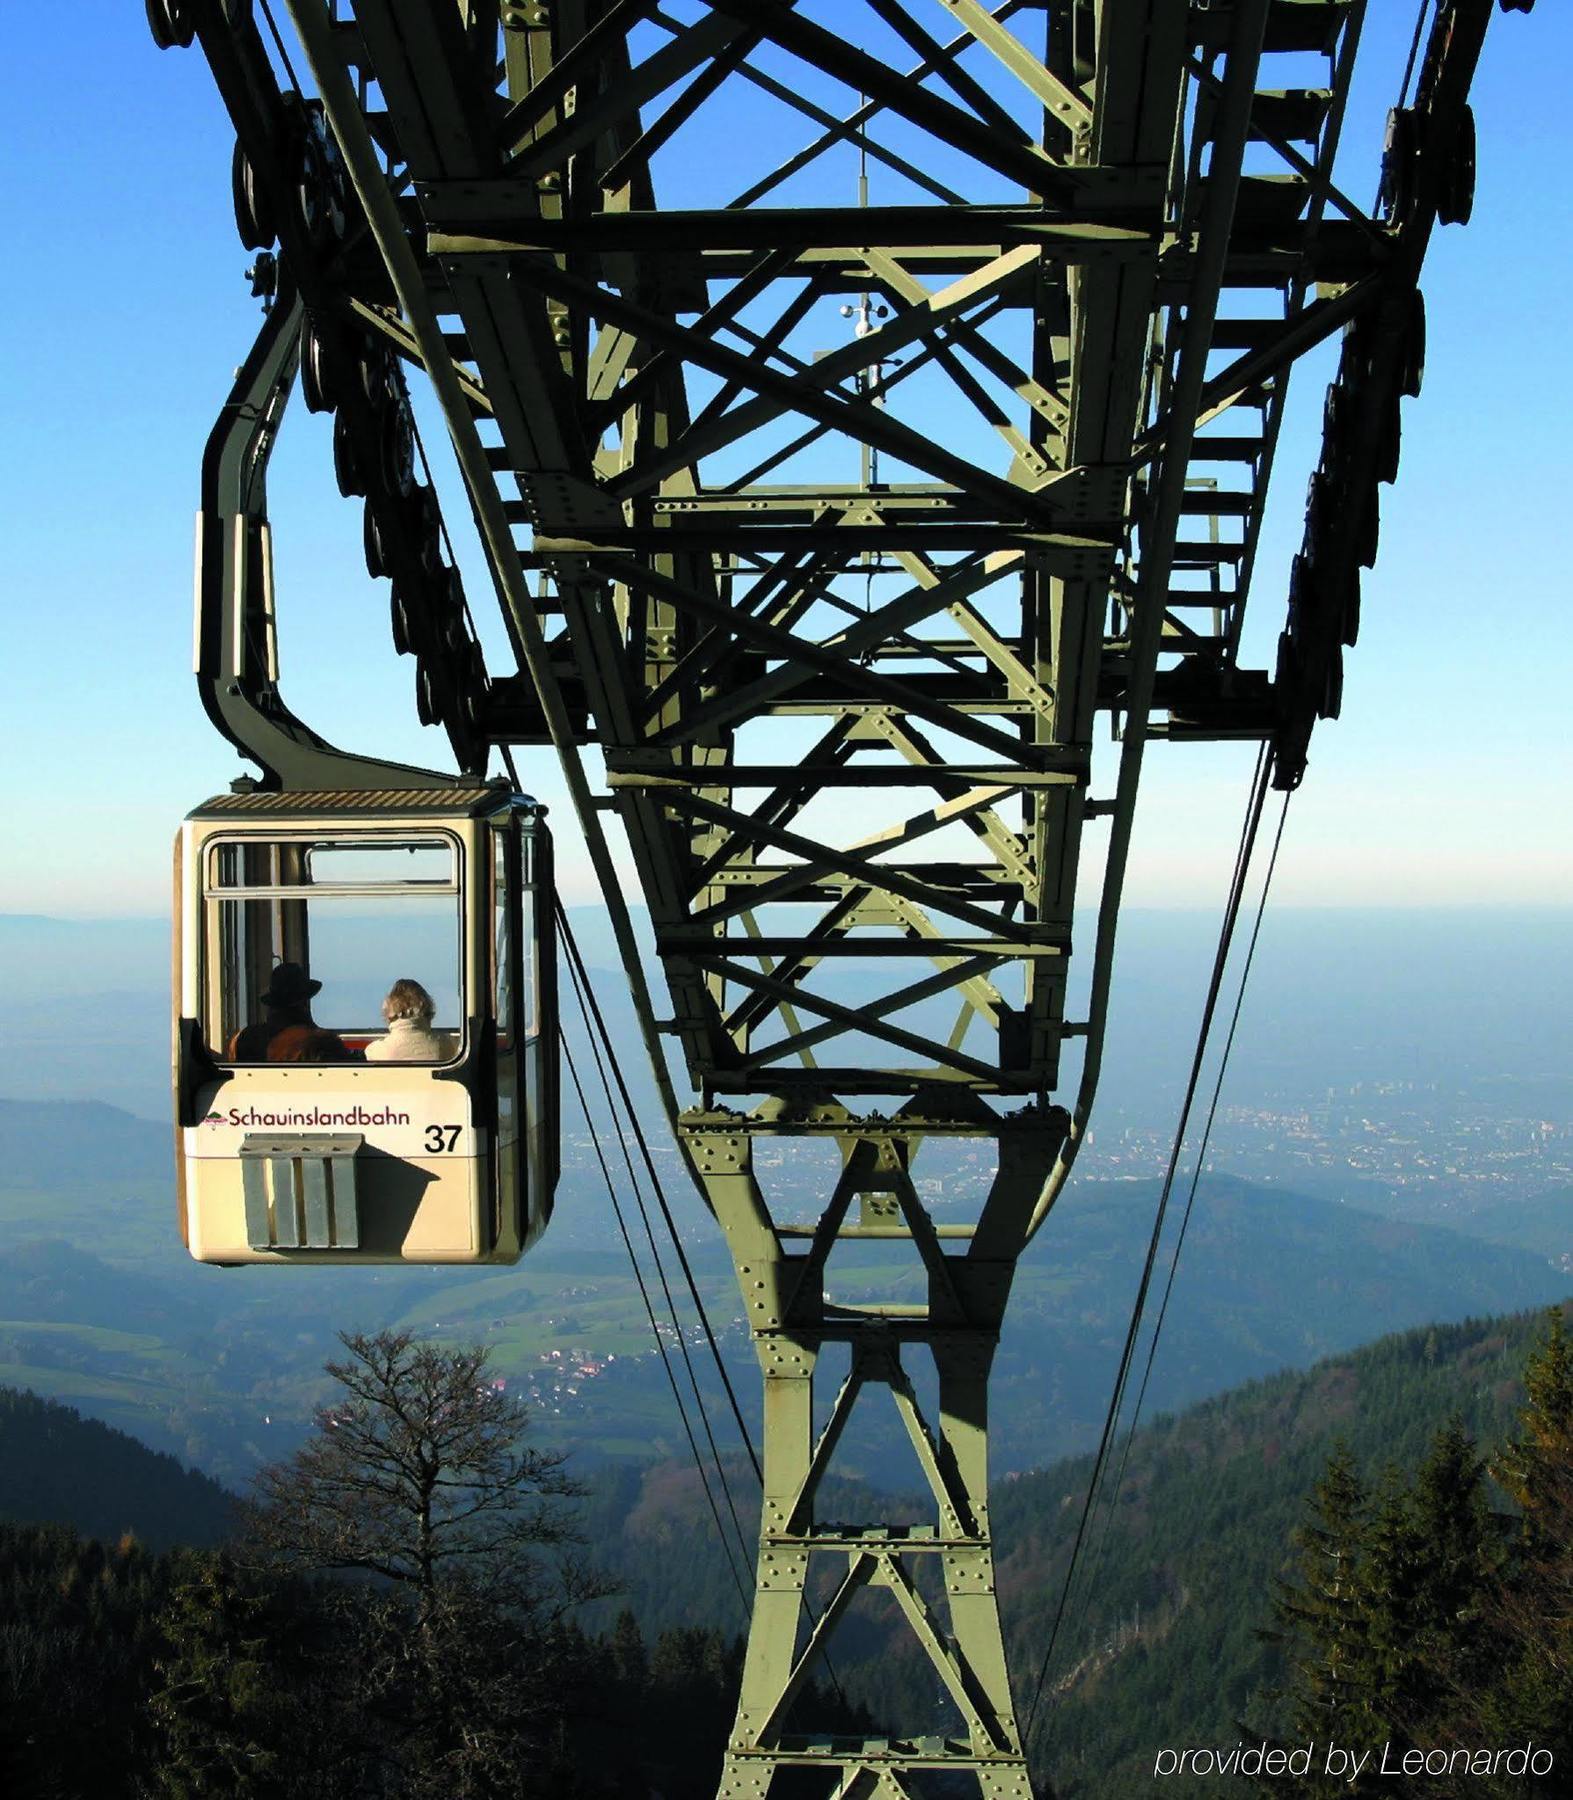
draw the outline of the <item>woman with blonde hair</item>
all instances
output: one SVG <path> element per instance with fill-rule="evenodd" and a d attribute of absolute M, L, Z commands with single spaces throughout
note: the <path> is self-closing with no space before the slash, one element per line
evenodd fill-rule
<path fill-rule="evenodd" d="M 455 1052 L 451 1035 L 431 1029 L 436 1006 L 427 990 L 414 979 L 400 978 L 392 986 L 381 1008 L 389 1029 L 386 1035 L 367 1044 L 365 1054 L 368 1061 L 429 1062 L 448 1060 Z"/>

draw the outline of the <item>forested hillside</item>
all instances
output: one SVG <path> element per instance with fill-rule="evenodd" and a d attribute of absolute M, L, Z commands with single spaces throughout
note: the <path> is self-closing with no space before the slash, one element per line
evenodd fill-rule
<path fill-rule="evenodd" d="M 0 1791 L 11 1800 L 77 1800 L 78 1796 L 128 1797 L 148 1734 L 144 1707 L 153 1685 L 160 1640 L 158 1621 L 180 1579 L 191 1571 L 194 1552 L 152 1554 L 130 1537 L 110 1545 L 80 1537 L 65 1525 L 0 1525 Z"/>
<path fill-rule="evenodd" d="M 1032 1751 L 1057 1800 L 1122 1800 L 1150 1780 L 1161 1748 L 1236 1742 L 1242 1726 L 1259 1734 L 1290 1729 L 1272 1690 L 1284 1676 L 1277 1649 L 1260 1635 L 1274 1624 L 1274 1593 L 1300 1567 L 1294 1532 L 1338 1443 L 1370 1488 L 1389 1464 L 1412 1470 L 1455 1415 L 1485 1448 L 1502 1444 L 1514 1430 L 1530 1343 L 1544 1324 L 1541 1313 L 1401 1333 L 1304 1371 L 1255 1382 L 1169 1418 L 1154 1418 L 1135 1437 L 1117 1507 L 1097 1511 L 1052 1665 L 1039 1678 L 1091 1461 L 1085 1457 L 1001 1483 L 993 1509 L 999 1582 L 1024 1716 L 1033 1717 Z M 86 1707 L 106 1655 L 107 1722 L 136 1757 L 189 1753 L 171 1734 L 168 1683 L 162 1690 L 154 1663 L 177 1666 L 202 1687 L 209 1755 L 214 1712 L 243 1735 L 276 1725 L 293 1650 L 267 1636 L 326 1629 L 311 1590 L 252 1590 L 221 1564 L 154 1557 L 127 1539 L 114 1549 L 81 1543 L 65 1530 L 0 1527 L 8 1616 L 27 1628 L 8 1639 L 0 1731 L 12 1756 L 43 1743 L 26 1723 L 41 1663 L 28 1647 L 37 1638 L 63 1657 L 60 1691 Z M 643 1767 L 679 1727 L 693 1754 L 665 1771 L 669 1794 L 703 1792 L 726 1722 L 744 1608 L 692 1469 L 662 1464 L 601 1471 L 578 1509 L 586 1558 L 614 1581 L 617 1591 L 577 1612 L 579 1625 L 554 1651 L 573 1692 L 559 1729 L 600 1745 L 614 1722 L 623 1744 L 619 1769 Z M 221 1491 L 121 1437 L 27 1396 L 12 1396 L 0 1412 L 0 1472 L 30 1466 L 37 1515 L 84 1517 L 82 1496 L 98 1497 L 112 1542 L 137 1508 L 164 1521 L 165 1539 L 211 1531 Z M 892 1729 L 915 1734 L 953 1727 L 888 1598 L 870 1593 L 839 1628 L 830 1649 L 848 1720 L 862 1707 Z M 247 1681 L 271 1683 L 267 1706 L 225 1688 L 231 1637 L 250 1646 Z M 852 1523 L 874 1504 L 854 1480 L 827 1485 L 822 1512 Z M 756 1524 L 740 1468 L 731 1487 L 748 1537 Z M 166 1693 L 156 1730 L 139 1709 L 148 1693 Z M 737 1575 L 749 1586 L 751 1555 L 737 1554 Z M 927 1517 L 929 1502 L 914 1495 L 910 1517 Z"/>
<path fill-rule="evenodd" d="M 0 1520 L 32 1524 L 63 1523 L 88 1536 L 115 1541 L 126 1535 L 155 1550 L 217 1544 L 228 1535 L 233 1525 L 234 1497 L 218 1483 L 119 1431 L 31 1393 L 0 1387 Z"/>
<path fill-rule="evenodd" d="M 377 1684 L 369 1646 L 332 1588 L 262 1579 L 219 1552 L 149 1552 L 130 1538 L 108 1545 L 62 1527 L 0 1524 L 0 1793 L 8 1800 L 188 1800 L 452 1800 L 455 1795 L 506 1794 L 536 1800 L 617 1800 L 659 1792 L 668 1800 L 711 1800 L 734 1704 L 742 1643 L 717 1632 L 682 1628 L 646 1638 L 629 1615 L 598 1637 L 569 1628 L 490 1668 L 488 1643 L 450 1676 L 443 1701 L 496 1727 L 498 1695 L 525 1695 L 525 1717 L 512 1777 L 499 1785 L 455 1784 L 397 1765 L 388 1753 L 432 1734 L 432 1698 Z M 814 1690 L 809 1701 L 836 1710 L 834 1697 Z"/>
<path fill-rule="evenodd" d="M 1299 1373 L 1245 1385 L 1174 1417 L 1152 1419 L 1137 1433 L 1118 1507 L 1096 1513 L 1085 1558 L 1096 1579 L 1075 1590 L 1034 1717 L 1034 1760 L 1061 1800 L 1124 1800 L 1151 1780 L 1156 1750 L 1166 1745 L 1235 1744 L 1241 1722 L 1266 1731 L 1277 1716 L 1265 1693 L 1280 1677 L 1276 1651 L 1257 1634 L 1271 1625 L 1274 1581 L 1293 1566 L 1292 1534 L 1334 1446 L 1342 1440 L 1373 1477 L 1389 1464 L 1415 1468 L 1436 1431 L 1455 1413 L 1486 1444 L 1510 1430 L 1521 1397 L 1520 1370 L 1544 1315 L 1533 1313 L 1397 1334 Z M 670 1575 L 683 1546 L 715 1540 L 694 1475 L 665 1464 L 641 1473 L 626 1471 L 596 1499 L 591 1534 L 648 1630 L 679 1621 L 738 1619 L 739 1602 L 723 1557 L 682 1554 L 680 1585 Z M 1031 1709 L 1092 1462 L 1080 1457 L 1001 1484 L 992 1507 L 1002 1602 L 1024 1712 Z M 832 1645 L 836 1672 L 846 1691 L 898 1729 L 938 1730 L 949 1718 L 892 1607 L 873 1596 Z M 828 1513 L 856 1519 L 857 1490 L 846 1486 L 827 1497 Z"/>
<path fill-rule="evenodd" d="M 1529 1314 L 1399 1334 L 1296 1375 L 1239 1388 L 1175 1418 L 1156 1420 L 1135 1439 L 1119 1505 L 1104 1543 L 1101 1514 L 1091 1542 L 1097 1587 L 1085 1604 L 1073 1600 L 1039 1712 L 1041 1766 L 1053 1772 L 1060 1800 L 1117 1800 L 1151 1778 L 1156 1750 L 1165 1745 L 1235 1744 L 1241 1725 L 1266 1731 L 1279 1721 L 1264 1692 L 1282 1677 L 1277 1652 L 1257 1634 L 1271 1625 L 1274 1582 L 1294 1566 L 1292 1535 L 1304 1516 L 1308 1496 L 1340 1441 L 1373 1479 L 1388 1465 L 1415 1469 L 1438 1430 L 1455 1414 L 1482 1444 L 1498 1443 L 1511 1431 L 1522 1396 L 1520 1373 L 1545 1316 Z M 1083 1458 L 1005 1486 L 994 1509 L 1002 1590 L 1020 1680 L 1036 1681 L 1089 1469 Z"/>
<path fill-rule="evenodd" d="M 225 1548 L 152 1553 L 128 1533 L 110 1546 L 59 1525 L 0 1525 L 0 1793 L 13 1800 L 474 1800 L 710 1800 L 738 1682 L 741 1642 L 713 1629 L 674 1629 L 649 1636 L 625 1613 L 601 1636 L 577 1623 L 578 1602 L 608 1585 L 580 1559 L 571 1505 L 579 1491 L 561 1452 L 537 1442 L 529 1406 L 486 1377 L 484 1348 L 445 1350 L 387 1332 L 343 1335 L 346 1360 L 328 1366 L 338 1397 L 294 1455 L 261 1472 L 250 1504 Z M 866 1729 L 871 1721 L 811 1682 L 798 1702 L 835 1728 Z M 38 1462 L 74 1445 L 49 1410 L 26 1408 Z M 125 1454 L 99 1471 L 103 1487 L 140 1471 Z M 94 1469 L 77 1466 L 76 1479 L 93 1486 Z"/>

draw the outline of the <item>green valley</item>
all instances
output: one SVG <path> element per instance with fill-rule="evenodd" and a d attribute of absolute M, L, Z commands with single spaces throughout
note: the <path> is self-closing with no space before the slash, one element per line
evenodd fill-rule
<path fill-rule="evenodd" d="M 248 1270 L 196 1267 L 183 1255 L 173 1230 L 168 1131 L 113 1108 L 87 1103 L 0 1103 L 0 1380 L 66 1400 L 234 1484 L 295 1442 L 321 1392 L 320 1366 L 339 1329 L 403 1327 L 440 1341 L 487 1342 L 499 1374 L 533 1402 L 553 1436 L 587 1461 L 677 1453 L 685 1446 L 669 1383 L 606 1200 L 589 1180 L 585 1147 L 571 1139 L 554 1230 L 517 1269 Z M 1546 1303 L 1565 1292 L 1567 1276 L 1538 1252 L 1216 1174 L 1204 1179 L 1153 1381 L 1151 1405 L 1173 1410 L 1244 1380 L 1302 1366 L 1392 1329 Z M 1020 1267 L 996 1367 L 994 1465 L 1001 1476 L 1039 1466 L 1094 1443 L 1149 1228 L 1155 1183 L 1136 1180 L 1078 1183 L 1055 1211 Z M 675 1187 L 672 1193 L 702 1296 L 747 1411 L 757 1409 L 757 1381 L 729 1263 L 716 1230 Z M 631 1222 L 675 1378 L 720 1401 L 697 1318 L 674 1272 L 675 1326 L 635 1217 Z M 832 1291 L 842 1298 L 911 1299 L 906 1262 L 866 1245 L 837 1250 L 827 1270 Z M 847 1474 L 892 1486 L 905 1439 L 892 1414 L 846 1442 Z M 958 1164 L 932 1199 L 937 1218 L 987 1170 Z"/>

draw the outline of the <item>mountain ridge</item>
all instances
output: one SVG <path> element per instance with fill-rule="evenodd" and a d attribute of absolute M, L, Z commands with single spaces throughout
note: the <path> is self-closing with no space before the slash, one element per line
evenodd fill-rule
<path fill-rule="evenodd" d="M 1150 1416 L 1110 1467 L 1125 1467 L 1121 1489 L 1094 1508 L 1080 1571 L 1092 1582 L 1074 1589 L 1047 1687 L 1051 1700 L 1032 1739 L 1034 1762 L 1061 1800 L 1120 1800 L 1150 1779 L 1156 1749 L 1168 1743 L 1234 1741 L 1239 1725 L 1268 1734 L 1277 1728 L 1271 1692 L 1279 1674 L 1275 1651 L 1259 1634 L 1270 1623 L 1273 1582 L 1291 1569 L 1292 1537 L 1312 1484 L 1337 1443 L 1347 1443 L 1372 1481 L 1389 1465 L 1413 1469 L 1437 1429 L 1457 1416 L 1486 1449 L 1513 1429 L 1524 1359 L 1547 1314 L 1539 1308 L 1385 1335 L 1300 1369 L 1230 1387 L 1178 1412 Z M 0 1519 L 63 1523 L 109 1542 L 128 1528 L 149 1546 L 215 1542 L 228 1524 L 231 1495 L 137 1442 L 34 1395 L 0 1388 Z M 678 1625 L 734 1629 L 741 1619 L 696 1471 L 680 1461 L 642 1461 L 592 1471 L 582 1522 L 587 1554 L 622 1586 L 586 1623 L 605 1629 L 620 1606 L 630 1607 L 648 1638 Z M 995 1482 L 991 1511 L 1002 1614 L 1023 1709 L 1042 1666 L 1092 1465 L 1085 1454 Z M 870 1595 L 871 1605 L 850 1613 L 831 1647 L 844 1690 L 902 1733 L 952 1730 L 954 1722 L 888 1597 Z M 822 1497 L 824 1516 L 852 1520 L 889 1514 L 890 1494 L 832 1469 Z M 734 1487 L 745 1536 L 758 1524 L 745 1467 L 733 1459 Z M 911 1518 L 928 1517 L 932 1500 L 914 1492 Z M 672 1583 L 672 1557 L 683 1557 L 684 1581 Z M 551 1441 L 550 1421 L 536 1419 L 542 1440 Z"/>
<path fill-rule="evenodd" d="M 1271 1624 L 1274 1582 L 1292 1570 L 1292 1537 L 1314 1482 L 1339 1442 L 1348 1444 L 1373 1483 L 1388 1464 L 1413 1470 L 1439 1428 L 1459 1417 L 1485 1451 L 1515 1428 L 1524 1359 L 1546 1320 L 1546 1308 L 1390 1334 L 1304 1369 L 1237 1386 L 1175 1414 L 1149 1417 L 1135 1435 L 1118 1496 L 1096 1506 L 1031 1742 L 1034 1770 L 1062 1800 L 1127 1800 L 1152 1780 L 1156 1751 L 1165 1746 L 1235 1742 L 1241 1729 L 1268 1735 L 1281 1727 L 1271 1692 L 1282 1673 L 1275 1648 L 1260 1635 Z M 722 1559 L 687 1553 L 682 1594 L 673 1593 L 665 1560 L 681 1546 L 711 1542 L 713 1530 L 693 1471 L 667 1463 L 615 1473 L 592 1504 L 587 1534 L 625 1585 L 621 1596 L 648 1633 L 677 1624 L 726 1624 L 738 1610 Z M 998 1589 L 1019 1706 L 1028 1714 L 1049 1644 L 1093 1462 L 1081 1455 L 994 1484 L 991 1511 Z M 829 1647 L 843 1689 L 902 1735 L 955 1730 L 959 1723 L 936 1692 L 931 1669 L 887 1599 L 848 1617 Z M 871 1492 L 843 1482 L 827 1496 L 826 1516 L 853 1519 L 878 1503 Z M 1192 1800 L 1214 1800 L 1217 1785 L 1180 1780 L 1165 1787 Z M 745 1531 L 757 1523 L 756 1503 L 741 1478 Z M 931 1515 L 932 1501 L 914 1496 L 914 1519 Z"/>
<path fill-rule="evenodd" d="M 306 1426 L 338 1328 L 405 1327 L 445 1342 L 471 1338 L 492 1346 L 499 1372 L 536 1402 L 563 1443 L 591 1462 L 681 1446 L 681 1434 L 626 1259 L 598 1246 L 616 1240 L 608 1208 L 570 1137 L 557 1225 L 517 1270 L 216 1270 L 193 1264 L 180 1248 L 172 1217 L 169 1130 L 96 1102 L 0 1102 L 0 1380 L 57 1396 L 233 1482 L 290 1446 Z M 1536 1251 L 1477 1239 L 1455 1219 L 1421 1225 L 1209 1171 L 1203 1176 L 1153 1380 L 1152 1404 L 1170 1410 L 1252 1377 L 1306 1364 L 1390 1329 L 1546 1303 L 1565 1291 L 1568 1277 Z M 1002 1474 L 1035 1466 L 1094 1442 L 1150 1229 L 1156 1182 L 1081 1180 L 1064 1197 L 1020 1265 L 996 1366 L 994 1462 Z M 691 1263 L 749 1415 L 758 1418 L 758 1385 L 735 1282 L 722 1240 L 691 1198 L 674 1194 Z M 840 1298 L 910 1299 L 900 1265 L 889 1251 L 828 1270 Z M 847 1436 L 855 1473 L 876 1471 L 906 1443 L 897 1421 Z M 947 1177 L 932 1203 L 942 1220 L 989 1172 L 969 1165 Z M 701 1379 L 726 1418 L 713 1372 Z"/>
<path fill-rule="evenodd" d="M 183 1468 L 178 1460 L 130 1435 L 30 1391 L 0 1385 L 0 1519 L 17 1524 L 64 1524 L 86 1537 L 112 1543 L 128 1533 L 154 1551 L 180 1546 L 209 1547 L 223 1541 L 233 1527 L 237 1497 L 200 1471 Z"/>

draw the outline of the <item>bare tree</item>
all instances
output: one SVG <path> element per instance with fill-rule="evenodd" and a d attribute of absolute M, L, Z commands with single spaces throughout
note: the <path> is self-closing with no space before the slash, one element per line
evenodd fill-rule
<path fill-rule="evenodd" d="M 341 1392 L 315 1414 L 316 1431 L 291 1458 L 262 1470 L 254 1483 L 259 1541 L 276 1557 L 295 1568 L 322 1571 L 363 1570 L 402 1586 L 426 1616 L 444 1583 L 479 1584 L 511 1604 L 541 1605 L 545 1597 L 538 1552 L 570 1547 L 577 1539 L 561 1504 L 583 1492 L 565 1472 L 565 1455 L 528 1444 L 529 1408 L 488 1373 L 486 1348 L 417 1344 L 409 1332 L 340 1335 L 349 1357 L 325 1365 Z M 577 1598 L 581 1577 L 570 1559 L 567 1598 Z"/>
<path fill-rule="evenodd" d="M 367 1579 L 334 1588 L 354 1646 L 359 1696 L 392 1792 L 446 1799 L 566 1791 L 549 1755 L 573 1681 L 573 1634 L 562 1628 L 568 1607 L 607 1591 L 572 1554 L 577 1539 L 566 1503 L 582 1491 L 564 1470 L 565 1456 L 528 1443 L 529 1408 L 488 1372 L 486 1349 L 418 1344 L 410 1333 L 340 1334 L 347 1356 L 326 1366 L 339 1391 L 315 1416 L 315 1431 L 291 1458 L 264 1469 L 255 1479 L 251 1542 L 271 1566 L 299 1573 L 364 1575 Z"/>

